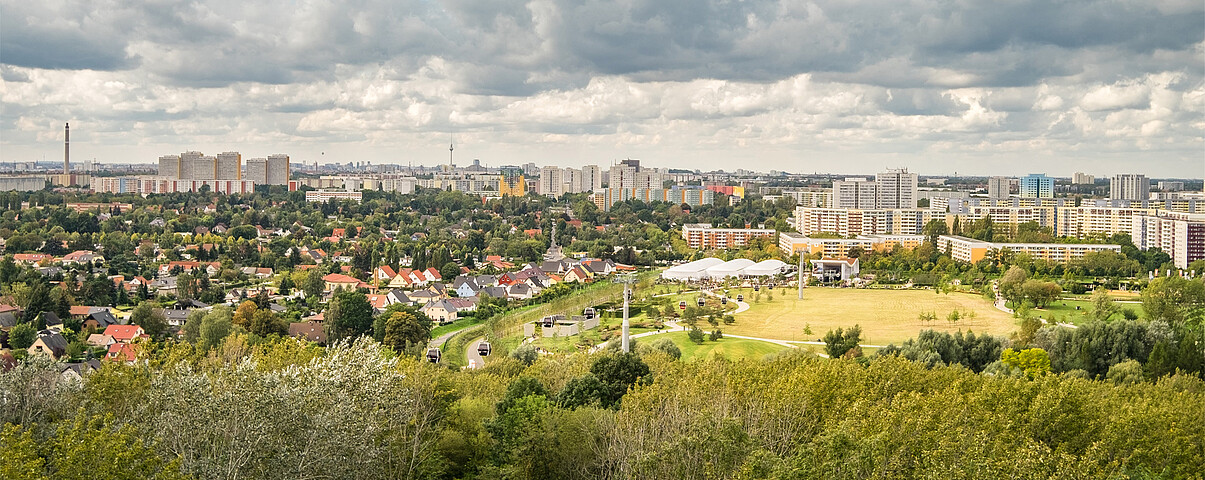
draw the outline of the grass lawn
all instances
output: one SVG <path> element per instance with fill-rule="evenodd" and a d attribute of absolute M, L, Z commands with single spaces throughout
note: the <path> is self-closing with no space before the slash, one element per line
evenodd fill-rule
<path fill-rule="evenodd" d="M 431 338 L 436 338 L 446 333 L 461 329 L 471 325 L 474 325 L 481 322 L 475 317 L 464 317 L 448 324 L 438 326 L 432 329 L 431 334 Z"/>
<path fill-rule="evenodd" d="M 1093 307 L 1091 300 L 1080 300 L 1060 299 L 1041 309 L 1036 309 L 1032 311 L 1035 315 L 1048 320 L 1053 318 L 1065 323 L 1079 324 L 1090 320 L 1088 316 Z M 1139 319 L 1145 318 L 1145 312 L 1142 308 L 1141 303 L 1125 303 L 1132 300 L 1129 296 L 1124 299 L 1118 302 L 1118 306 L 1123 310 L 1130 310 L 1137 314 Z M 1120 311 L 1112 316 L 1109 320 L 1119 320 L 1125 318 Z M 1075 310 L 1078 305 L 1079 310 Z"/>
<path fill-rule="evenodd" d="M 1005 336 L 1015 330 L 1016 322 L 1011 315 L 998 310 L 980 295 L 956 293 L 937 294 L 930 290 L 891 290 L 812 287 L 804 289 L 804 300 L 797 300 L 795 292 L 790 290 L 784 295 L 776 288 L 773 301 L 767 301 L 764 292 L 760 302 L 754 302 L 752 289 L 731 289 L 729 295 L 743 294 L 751 309 L 736 315 L 736 323 L 721 327 L 725 333 L 783 340 L 818 340 L 830 330 L 858 325 L 863 329 L 862 342 L 869 344 L 901 343 L 925 329 L 944 331 L 971 330 L 977 333 L 988 333 Z M 974 312 L 976 318 L 969 320 L 964 318 L 953 324 L 946 321 L 946 316 L 955 309 L 962 313 Z M 922 322 L 918 317 L 921 312 L 935 312 L 938 318 L 936 322 Z M 805 325 L 810 325 L 811 335 L 804 334 Z"/>
<path fill-rule="evenodd" d="M 675 332 L 667 334 L 637 339 L 641 342 L 650 342 L 665 338 L 671 339 L 682 351 L 681 361 L 690 361 L 721 356 L 730 360 L 745 359 L 760 360 L 766 355 L 784 350 L 788 348 L 776 344 L 753 340 L 729 338 L 723 338 L 717 341 L 705 340 L 701 345 L 697 345 L 690 341 L 686 332 Z"/>

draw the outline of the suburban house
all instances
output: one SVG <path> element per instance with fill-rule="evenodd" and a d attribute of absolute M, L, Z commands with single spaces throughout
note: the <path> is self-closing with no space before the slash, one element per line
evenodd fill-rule
<path fill-rule="evenodd" d="M 362 286 L 366 287 L 368 286 L 356 278 L 342 274 L 332 273 L 323 277 L 325 284 L 325 291 L 330 292 L 336 289 L 350 290 L 354 290 Z"/>
<path fill-rule="evenodd" d="M 69 253 L 62 258 L 62 263 L 66 265 L 79 264 L 92 264 L 98 261 L 103 263 L 105 261 L 104 257 L 91 251 L 80 250 Z"/>
<path fill-rule="evenodd" d="M 459 297 L 468 297 L 475 296 L 481 287 L 477 283 L 474 277 L 458 276 L 453 283 L 453 289 Z"/>
<path fill-rule="evenodd" d="M 133 363 L 136 359 L 139 346 L 134 344 L 117 342 L 110 345 L 106 357 L 108 359 L 118 361 L 123 361 L 127 363 Z"/>
<path fill-rule="evenodd" d="M 373 276 L 374 282 L 383 285 L 388 285 L 398 274 L 389 266 L 380 266 L 374 271 Z"/>
<path fill-rule="evenodd" d="M 53 260 L 53 256 L 46 254 L 15 254 L 13 257 L 14 262 L 22 264 L 32 265 L 41 263 L 45 261 Z"/>
<path fill-rule="evenodd" d="M 102 335 L 108 336 L 112 337 L 115 341 L 122 343 L 129 343 L 135 339 L 140 338 L 150 338 L 141 327 L 137 325 L 110 325 L 103 331 Z"/>
<path fill-rule="evenodd" d="M 432 300 L 422 307 L 420 311 L 436 322 L 441 324 L 453 322 L 457 319 L 457 311 L 456 307 L 446 300 Z"/>
<path fill-rule="evenodd" d="M 563 278 L 563 281 L 567 283 L 586 283 L 590 281 L 590 276 L 580 267 L 574 267 L 568 271 Z"/>
<path fill-rule="evenodd" d="M 17 324 L 17 320 L 16 315 L 12 312 L 4 312 L 0 314 L 0 330 L 6 332 L 8 331 Z"/>
<path fill-rule="evenodd" d="M 61 331 L 63 327 L 63 323 L 56 313 L 52 312 L 42 312 L 41 317 L 46 328 L 55 331 Z"/>
<path fill-rule="evenodd" d="M 458 314 L 473 312 L 477 310 L 477 302 L 476 298 L 450 298 L 445 301 L 452 305 L 456 310 Z"/>
<path fill-rule="evenodd" d="M 118 342 L 111 336 L 97 333 L 89 335 L 86 341 L 88 345 L 108 348 L 111 345 Z"/>
<path fill-rule="evenodd" d="M 38 332 L 37 338 L 27 350 L 30 355 L 41 354 L 48 355 L 52 358 L 57 360 L 66 355 L 66 350 L 68 343 L 63 336 L 56 332 L 48 330 L 43 330 Z"/>
<path fill-rule="evenodd" d="M 389 298 L 390 304 L 400 303 L 407 305 L 413 305 L 414 302 L 400 289 L 393 289 L 388 291 L 385 295 Z"/>

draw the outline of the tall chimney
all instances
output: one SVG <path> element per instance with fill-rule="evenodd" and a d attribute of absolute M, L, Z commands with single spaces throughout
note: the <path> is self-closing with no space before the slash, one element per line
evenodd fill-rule
<path fill-rule="evenodd" d="M 64 174 L 70 174 L 69 159 L 70 148 L 69 145 L 69 135 L 70 137 L 69 123 L 65 125 L 65 135 L 64 158 Z"/>

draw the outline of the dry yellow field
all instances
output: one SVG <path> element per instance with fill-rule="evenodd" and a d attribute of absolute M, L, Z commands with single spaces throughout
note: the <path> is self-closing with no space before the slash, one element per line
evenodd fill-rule
<path fill-rule="evenodd" d="M 998 310 L 981 296 L 960 293 L 938 294 L 928 290 L 890 290 L 812 287 L 804 289 L 804 300 L 797 300 L 796 291 L 775 289 L 773 301 L 767 301 L 764 289 L 761 302 L 754 302 L 752 289 L 731 289 L 728 294 L 734 299 L 739 292 L 743 294 L 751 309 L 736 315 L 736 324 L 721 326 L 725 333 L 783 340 L 818 340 L 829 330 L 859 325 L 863 328 L 862 343 L 881 345 L 896 343 L 915 337 L 921 330 L 928 329 L 953 332 L 958 330 L 1006 336 L 1016 329 L 1016 320 L 1009 314 Z M 975 319 L 961 319 L 954 324 L 945 320 L 952 310 L 975 313 Z M 939 320 L 922 322 L 918 317 L 922 311 L 935 312 Z M 812 334 L 806 336 L 804 329 L 809 324 Z"/>

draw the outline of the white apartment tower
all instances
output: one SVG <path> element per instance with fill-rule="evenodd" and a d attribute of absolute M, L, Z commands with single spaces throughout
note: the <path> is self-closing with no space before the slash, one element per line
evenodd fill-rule
<path fill-rule="evenodd" d="M 614 189 L 627 189 L 636 188 L 636 175 L 638 168 L 638 163 L 634 165 L 626 162 L 611 166 L 609 170 L 609 180 L 608 187 Z"/>
<path fill-rule="evenodd" d="M 1073 184 L 1080 185 L 1089 185 L 1094 184 L 1095 180 L 1094 176 L 1080 172 L 1076 172 L 1073 176 Z"/>
<path fill-rule="evenodd" d="M 180 178 L 181 168 L 181 155 L 165 155 L 158 158 L 158 172 L 159 176 L 174 178 Z"/>
<path fill-rule="evenodd" d="M 914 173 L 909 173 L 905 167 L 897 169 L 888 169 L 888 171 L 876 175 L 876 183 L 878 183 L 877 202 L 877 208 L 894 209 L 911 209 L 916 207 L 917 201 L 918 175 Z"/>
<path fill-rule="evenodd" d="M 1110 198 L 1116 200 L 1147 200 L 1149 196 L 1150 182 L 1144 175 L 1138 174 L 1117 174 L 1112 177 L 1110 184 Z"/>
<path fill-rule="evenodd" d="M 600 191 L 602 187 L 602 177 L 600 169 L 598 165 L 584 165 L 581 171 L 581 185 L 582 191 Z"/>
<path fill-rule="evenodd" d="M 833 208 L 844 209 L 856 209 L 875 208 L 878 195 L 878 183 L 868 181 L 864 178 L 847 178 L 843 181 L 833 181 Z"/>
<path fill-rule="evenodd" d="M 242 162 L 241 155 L 237 152 L 224 152 L 216 156 L 216 169 L 215 176 L 217 180 L 242 180 Z"/>
<path fill-rule="evenodd" d="M 542 195 L 556 198 L 561 196 L 564 192 L 564 172 L 560 167 L 552 166 L 543 166 L 540 172 L 539 190 Z"/>
<path fill-rule="evenodd" d="M 582 186 L 582 171 L 571 167 L 567 167 L 562 170 L 563 174 L 563 193 L 579 193 L 583 191 Z"/>
<path fill-rule="evenodd" d="M 286 185 L 290 179 L 290 159 L 288 155 L 284 154 L 275 154 L 267 156 L 266 169 L 266 175 L 265 184 L 274 185 Z"/>
<path fill-rule="evenodd" d="M 196 178 L 195 170 L 204 155 L 198 151 L 191 151 L 180 154 L 180 165 L 177 178 L 182 179 L 192 179 Z"/>
<path fill-rule="evenodd" d="M 1007 177 L 994 176 L 989 178 L 988 183 L 988 199 L 1009 199 L 1011 179 Z"/>
<path fill-rule="evenodd" d="M 245 168 L 245 172 L 243 178 L 253 181 L 258 185 L 263 184 L 267 184 L 267 158 L 251 158 L 246 161 Z"/>

